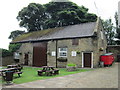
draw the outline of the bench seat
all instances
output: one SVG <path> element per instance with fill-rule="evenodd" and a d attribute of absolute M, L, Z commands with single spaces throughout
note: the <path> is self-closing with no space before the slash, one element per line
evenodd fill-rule
<path fill-rule="evenodd" d="M 53 73 L 54 75 L 59 74 L 59 70 L 57 69 L 53 70 L 54 72 Z"/>

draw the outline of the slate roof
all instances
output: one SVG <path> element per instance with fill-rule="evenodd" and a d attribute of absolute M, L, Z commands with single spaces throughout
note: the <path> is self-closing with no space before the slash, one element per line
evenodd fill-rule
<path fill-rule="evenodd" d="M 96 24 L 96 22 L 88 22 L 90 23 L 85 23 L 81 24 L 73 25 L 62 27 L 49 29 L 45 30 L 32 32 L 24 34 L 20 36 L 19 36 L 10 43 L 13 43 L 25 42 L 32 41 L 40 41 L 47 40 L 62 39 L 72 38 L 81 37 L 87 37 L 92 36 L 94 35 L 94 31 Z"/>

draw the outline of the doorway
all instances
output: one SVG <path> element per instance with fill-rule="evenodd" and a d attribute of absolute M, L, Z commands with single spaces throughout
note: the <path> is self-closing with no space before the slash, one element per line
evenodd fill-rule
<path fill-rule="evenodd" d="M 93 68 L 93 53 L 91 52 L 83 52 L 82 55 L 82 67 L 87 68 Z"/>
<path fill-rule="evenodd" d="M 25 53 L 24 58 L 24 65 L 28 65 L 28 63 L 29 55 Z"/>
<path fill-rule="evenodd" d="M 46 66 L 47 64 L 47 43 L 45 42 L 42 42 L 38 43 L 34 43 L 33 52 L 33 66 L 41 67 L 42 66 Z"/>

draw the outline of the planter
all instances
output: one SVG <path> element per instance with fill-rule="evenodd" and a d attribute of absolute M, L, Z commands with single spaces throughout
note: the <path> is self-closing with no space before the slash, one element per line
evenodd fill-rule
<path fill-rule="evenodd" d="M 80 51 L 77 51 L 77 54 L 80 54 Z"/>
<path fill-rule="evenodd" d="M 67 62 L 67 58 L 58 58 L 57 60 L 60 62 Z"/>
<path fill-rule="evenodd" d="M 77 67 L 75 66 L 66 66 L 68 72 L 69 71 L 76 71 L 77 69 Z"/>

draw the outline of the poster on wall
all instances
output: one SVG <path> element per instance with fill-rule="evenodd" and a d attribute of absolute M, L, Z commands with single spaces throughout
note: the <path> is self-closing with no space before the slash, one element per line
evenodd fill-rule
<path fill-rule="evenodd" d="M 76 51 L 72 51 L 71 54 L 71 56 L 76 56 Z"/>
<path fill-rule="evenodd" d="M 56 56 L 56 52 L 54 51 L 52 51 L 51 56 Z"/>

